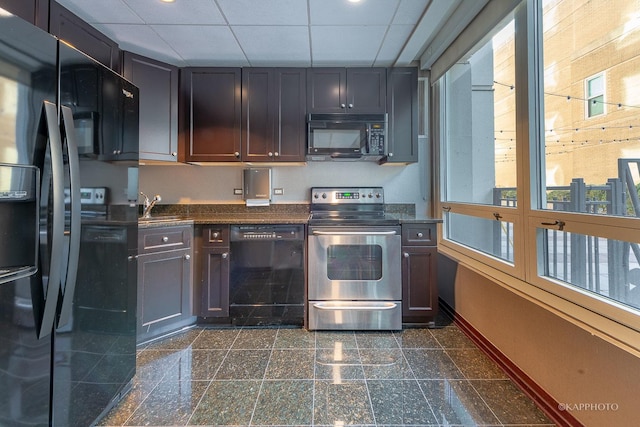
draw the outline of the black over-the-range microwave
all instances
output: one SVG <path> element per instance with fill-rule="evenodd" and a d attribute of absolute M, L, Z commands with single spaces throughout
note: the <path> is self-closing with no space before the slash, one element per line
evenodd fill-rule
<path fill-rule="evenodd" d="M 331 114 L 318 114 L 310 113 L 307 120 L 308 130 L 308 141 L 307 160 L 315 161 L 332 160 L 364 160 L 377 161 L 387 155 L 387 114 L 343 114 L 339 113 Z"/>

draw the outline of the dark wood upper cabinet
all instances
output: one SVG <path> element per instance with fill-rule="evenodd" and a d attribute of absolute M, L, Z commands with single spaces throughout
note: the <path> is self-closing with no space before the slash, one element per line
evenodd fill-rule
<path fill-rule="evenodd" d="M 307 74 L 307 113 L 386 113 L 386 68 L 310 68 Z"/>
<path fill-rule="evenodd" d="M 48 32 L 49 22 L 49 0 L 0 0 L 0 7 L 42 29 Z"/>
<path fill-rule="evenodd" d="M 139 144 L 140 160 L 177 161 L 178 147 L 178 82 L 179 72 L 177 67 L 142 56 L 128 52 L 123 53 L 123 76 L 139 87 Z"/>
<path fill-rule="evenodd" d="M 418 162 L 418 69 L 413 67 L 390 68 L 387 75 L 388 145 L 388 151 L 387 162 Z"/>
<path fill-rule="evenodd" d="M 179 160 L 190 162 L 241 161 L 241 68 L 182 68 L 180 78 L 180 111 Z"/>
<path fill-rule="evenodd" d="M 121 73 L 120 50 L 116 43 L 71 12 L 54 1 L 50 2 L 50 25 L 49 32 L 106 66 L 118 73 Z"/>
<path fill-rule="evenodd" d="M 278 162 L 289 161 L 304 161 L 306 142 L 306 123 L 305 119 L 306 97 L 306 70 L 295 68 L 244 68 L 242 72 L 242 161 L 274 161 Z"/>

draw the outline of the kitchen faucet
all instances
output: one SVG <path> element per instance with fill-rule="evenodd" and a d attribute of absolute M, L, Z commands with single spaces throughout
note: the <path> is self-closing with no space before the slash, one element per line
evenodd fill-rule
<path fill-rule="evenodd" d="M 151 201 L 148 196 L 142 192 L 139 193 L 144 197 L 144 201 L 143 204 L 144 208 L 142 218 L 145 219 L 150 219 L 151 217 L 151 210 L 155 205 L 157 202 L 161 201 L 161 196 L 157 194 Z"/>

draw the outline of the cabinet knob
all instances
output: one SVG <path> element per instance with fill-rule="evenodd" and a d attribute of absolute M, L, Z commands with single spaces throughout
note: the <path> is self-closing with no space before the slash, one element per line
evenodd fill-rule
<path fill-rule="evenodd" d="M 138 259 L 138 255 L 131 255 L 127 257 L 128 261 L 132 261 Z"/>
<path fill-rule="evenodd" d="M 225 259 L 228 257 L 228 253 L 222 253 L 221 256 L 224 260 Z"/>
<path fill-rule="evenodd" d="M 277 157 L 279 156 L 279 152 L 275 152 L 274 154 L 276 158 Z"/>
<path fill-rule="evenodd" d="M 165 243 L 169 241 L 169 238 L 167 236 L 163 236 L 161 240 Z"/>
<path fill-rule="evenodd" d="M 410 256 L 408 252 L 404 252 L 403 254 L 404 258 L 409 258 L 409 256 Z"/>
<path fill-rule="evenodd" d="M 189 254 L 185 254 L 184 257 L 185 260 L 190 260 L 191 256 Z"/>
<path fill-rule="evenodd" d="M 273 152 L 268 152 L 268 157 L 273 157 Z"/>
<path fill-rule="evenodd" d="M 345 107 L 346 109 L 346 105 L 343 103 L 344 104 L 340 104 L 340 107 L 344 109 Z"/>
<path fill-rule="evenodd" d="M 353 104 L 349 103 L 351 104 L 348 104 L 348 108 L 353 108 Z"/>
<path fill-rule="evenodd" d="M 388 157 L 393 157 L 393 153 L 391 151 L 389 154 L 388 152 Z"/>
<path fill-rule="evenodd" d="M 422 232 L 418 232 L 417 235 L 418 238 L 422 238 L 423 237 L 423 233 Z"/>
<path fill-rule="evenodd" d="M 212 235 L 213 238 L 216 239 L 219 237 L 219 232 L 213 232 Z"/>
<path fill-rule="evenodd" d="M 173 151 L 175 152 L 171 152 L 171 156 L 176 157 L 177 157 L 177 152 Z"/>
<path fill-rule="evenodd" d="M 234 154 L 236 158 L 240 158 L 240 153 L 236 151 L 235 153 L 234 151 Z"/>

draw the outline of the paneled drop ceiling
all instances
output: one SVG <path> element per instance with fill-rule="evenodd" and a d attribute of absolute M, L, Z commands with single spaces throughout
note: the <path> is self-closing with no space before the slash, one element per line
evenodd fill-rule
<path fill-rule="evenodd" d="M 356 3 L 345 0 L 179 0 L 169 3 L 158 0 L 56 0 L 62 5 L 118 43 L 121 49 L 133 52 L 179 66 L 403 66 L 418 62 L 432 62 L 488 0 L 362 0 Z"/>

